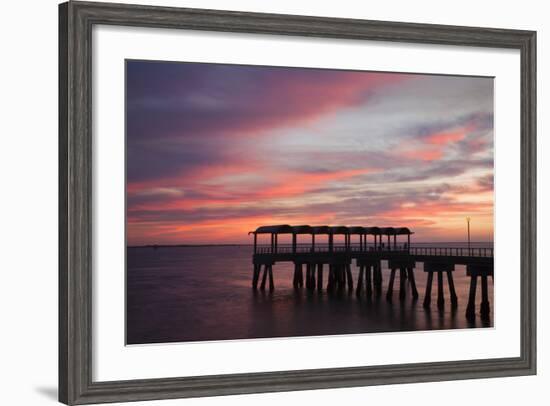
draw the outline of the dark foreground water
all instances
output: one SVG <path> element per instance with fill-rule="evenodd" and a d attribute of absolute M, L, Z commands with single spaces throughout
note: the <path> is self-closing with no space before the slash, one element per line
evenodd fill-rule
<path fill-rule="evenodd" d="M 400 302 L 398 296 L 399 280 L 396 276 L 393 302 L 387 302 L 385 296 L 390 273 L 383 262 L 383 292 L 381 297 L 373 296 L 372 300 L 356 297 L 355 293 L 331 294 L 303 289 L 296 291 L 292 286 L 293 269 L 291 263 L 280 263 L 273 266 L 275 286 L 274 292 L 253 291 L 251 287 L 252 269 L 250 246 L 219 246 L 215 247 L 185 247 L 127 248 L 127 344 L 134 344 L 234 339 L 323 335 L 484 327 L 492 327 L 492 314 L 489 321 L 483 322 L 477 317 L 476 322 L 468 322 L 464 314 L 468 298 L 469 282 L 464 267 L 458 266 L 453 274 L 459 303 L 456 311 L 451 308 L 447 282 L 444 274 L 446 307 L 442 312 L 437 309 L 437 278 L 434 278 L 431 310 L 426 311 L 422 305 L 426 283 L 426 275 L 420 266 L 414 271 L 420 298 L 414 303 L 408 289 L 406 301 Z M 493 283 L 489 278 L 489 297 L 493 311 Z M 479 312 L 480 286 L 478 282 L 476 311 Z M 354 285 L 357 278 L 358 269 L 353 264 Z M 325 284 L 329 273 L 325 268 L 324 278 Z"/>

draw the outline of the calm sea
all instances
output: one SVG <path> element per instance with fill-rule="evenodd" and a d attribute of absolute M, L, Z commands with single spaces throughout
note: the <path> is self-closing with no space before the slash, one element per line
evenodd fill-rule
<path fill-rule="evenodd" d="M 156 249 L 145 247 L 127 248 L 127 343 L 131 344 L 301 336 L 448 329 L 492 326 L 492 319 L 482 323 L 478 317 L 475 322 L 468 322 L 465 316 L 469 285 L 464 266 L 457 266 L 454 275 L 459 304 L 456 310 L 451 309 L 447 283 L 444 275 L 446 306 L 442 312 L 436 306 L 437 285 L 434 279 L 432 309 L 427 311 L 422 306 L 427 277 L 419 263 L 415 273 L 420 299 L 414 303 L 408 290 L 405 302 L 398 300 L 399 278 L 394 287 L 394 299 L 390 304 L 385 297 L 390 272 L 383 260 L 383 295 L 371 300 L 356 297 L 355 293 L 333 294 L 296 290 L 292 286 L 293 267 L 288 262 L 274 265 L 275 291 L 253 291 L 251 287 L 252 269 L 252 246 L 210 246 L 206 247 L 160 247 Z M 493 283 L 489 278 L 489 297 L 493 311 Z M 352 264 L 354 284 L 359 270 Z M 492 247 L 491 243 L 478 243 L 472 246 Z M 479 311 L 480 292 L 478 290 L 476 310 Z M 460 246 L 440 243 L 428 246 Z M 327 272 L 325 268 L 324 279 L 326 284 Z"/>

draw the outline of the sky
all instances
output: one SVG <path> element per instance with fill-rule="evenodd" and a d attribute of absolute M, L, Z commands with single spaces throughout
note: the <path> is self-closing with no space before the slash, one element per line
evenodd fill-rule
<path fill-rule="evenodd" d="M 466 241 L 466 217 L 470 217 L 472 241 L 493 241 L 493 78 L 276 67 L 142 61 L 126 61 L 127 207 L 127 245 L 251 243 L 247 233 L 261 225 L 282 224 L 389 226 L 405 226 L 414 231 L 413 242 Z"/>

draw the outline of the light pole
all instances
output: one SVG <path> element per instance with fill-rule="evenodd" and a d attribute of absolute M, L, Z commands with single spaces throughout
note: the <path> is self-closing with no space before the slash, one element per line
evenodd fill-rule
<path fill-rule="evenodd" d="M 471 219 L 468 215 L 468 217 L 466 217 L 467 224 L 467 228 L 468 246 L 468 255 L 471 256 L 470 239 L 470 223 Z"/>

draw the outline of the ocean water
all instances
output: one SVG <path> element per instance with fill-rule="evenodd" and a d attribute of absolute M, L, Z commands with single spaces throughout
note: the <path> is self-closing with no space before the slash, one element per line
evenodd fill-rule
<path fill-rule="evenodd" d="M 383 260 L 383 289 L 381 297 L 373 296 L 371 301 L 364 295 L 358 299 L 354 293 L 331 294 L 303 289 L 295 290 L 292 285 L 293 267 L 292 263 L 278 263 L 273 267 L 275 291 L 255 291 L 251 288 L 252 272 L 252 246 L 206 246 L 202 247 L 128 247 L 127 252 L 127 313 L 126 322 L 127 344 L 134 344 L 306 336 L 467 328 L 492 327 L 492 313 L 489 320 L 481 321 L 478 314 L 475 321 L 469 322 L 465 316 L 469 287 L 469 279 L 464 266 L 457 266 L 453 276 L 459 305 L 455 310 L 451 308 L 447 280 L 444 274 L 445 310 L 437 310 L 437 277 L 432 287 L 432 306 L 428 311 L 422 307 L 427 279 L 420 262 L 414 272 L 420 299 L 413 302 L 409 288 L 405 301 L 399 301 L 399 277 L 395 282 L 393 300 L 389 303 L 385 297 L 390 273 Z M 489 277 L 489 298 L 493 313 L 495 305 L 493 298 L 493 281 Z M 354 286 L 357 280 L 358 268 L 352 264 Z M 476 310 L 479 314 L 480 286 L 478 282 Z M 323 277 L 326 286 L 328 271 L 326 265 Z M 442 246 L 458 246 L 455 244 L 438 244 Z M 492 243 L 480 246 L 492 247 Z"/>

